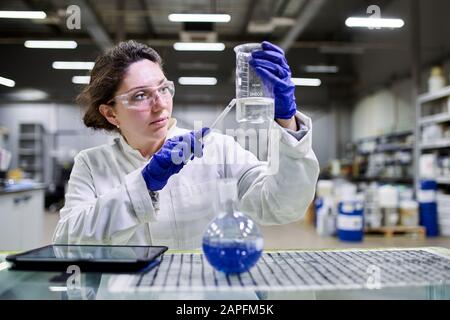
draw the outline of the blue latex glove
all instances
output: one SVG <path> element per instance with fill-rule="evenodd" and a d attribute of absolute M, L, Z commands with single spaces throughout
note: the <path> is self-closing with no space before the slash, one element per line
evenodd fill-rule
<path fill-rule="evenodd" d="M 183 135 L 174 137 L 167 140 L 159 151 L 153 155 L 152 160 L 143 168 L 142 173 L 147 186 L 147 189 L 151 191 L 158 191 L 164 188 L 168 180 L 173 174 L 177 174 L 187 162 L 190 159 L 203 156 L 203 145 L 201 140 L 209 129 L 205 127 L 196 132 L 192 131 Z"/>
<path fill-rule="evenodd" d="M 259 50 L 252 52 L 252 57 L 249 61 L 249 63 L 255 70 L 258 75 L 266 82 L 273 87 L 273 91 L 275 103 L 275 118 L 284 119 L 289 119 L 296 114 L 295 86 L 291 79 L 291 71 L 285 57 L 284 52 L 281 48 L 270 43 L 265 40 L 262 44 L 262 50 Z"/>

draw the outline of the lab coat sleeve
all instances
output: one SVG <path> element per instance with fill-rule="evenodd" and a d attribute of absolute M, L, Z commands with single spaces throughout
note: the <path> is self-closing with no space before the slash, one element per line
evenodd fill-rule
<path fill-rule="evenodd" d="M 312 132 L 311 119 L 297 111 L 296 117 L 297 122 L 305 125 L 307 129 L 301 127 L 297 134 L 293 134 L 274 123 L 274 130 L 278 130 L 278 143 L 272 146 L 272 168 L 254 158 L 252 162 L 242 166 L 230 166 L 233 174 L 238 177 L 238 183 L 240 204 L 240 209 L 261 224 L 265 225 L 284 224 L 299 220 L 305 213 L 314 196 L 315 188 L 319 173 L 319 164 L 311 146 Z M 234 142 L 238 158 L 248 157 L 248 151 L 244 150 L 241 146 Z"/>
<path fill-rule="evenodd" d="M 76 158 L 69 182 L 65 200 L 65 205 L 60 212 L 60 218 L 53 237 L 53 242 L 61 244 L 127 244 L 137 228 L 142 224 L 154 220 L 155 213 L 151 199 L 141 174 L 141 168 L 126 175 L 122 184 L 101 195 L 97 195 L 92 175 L 87 163 L 81 152 Z"/>

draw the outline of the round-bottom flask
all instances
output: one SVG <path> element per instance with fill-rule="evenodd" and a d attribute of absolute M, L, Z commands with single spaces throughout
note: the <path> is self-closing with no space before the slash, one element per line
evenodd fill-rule
<path fill-rule="evenodd" d="M 203 237 L 203 251 L 209 263 L 217 270 L 228 274 L 245 272 L 252 268 L 257 262 L 262 254 L 263 246 L 263 240 L 259 228 L 255 222 L 244 214 L 236 209 L 235 204 L 237 200 L 237 185 L 235 179 L 225 179 L 219 181 L 219 203 L 221 212 L 208 226 Z"/>

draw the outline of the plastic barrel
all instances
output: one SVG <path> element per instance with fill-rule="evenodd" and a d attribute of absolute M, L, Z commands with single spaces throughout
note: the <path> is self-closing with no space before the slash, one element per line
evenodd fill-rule
<path fill-rule="evenodd" d="M 338 207 L 338 211 L 339 211 L 337 224 L 338 234 L 338 238 L 342 241 L 346 241 L 359 242 L 363 240 L 364 234 L 363 206 L 361 202 L 355 201 L 344 201 L 339 203 Z"/>
<path fill-rule="evenodd" d="M 436 198 L 437 183 L 433 180 L 422 180 L 420 183 L 420 190 L 418 195 L 419 207 L 420 216 L 419 217 L 420 224 L 426 228 L 426 233 L 427 237 L 434 237 L 439 235 L 438 222 L 438 216 Z"/>

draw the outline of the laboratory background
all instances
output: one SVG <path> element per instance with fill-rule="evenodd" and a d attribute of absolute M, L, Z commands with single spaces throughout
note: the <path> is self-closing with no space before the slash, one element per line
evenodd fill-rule
<path fill-rule="evenodd" d="M 0 5 L 0 251 L 24 250 L 50 244 L 59 216 L 75 156 L 82 150 L 112 141 L 113 135 L 87 129 L 82 123 L 83 109 L 75 103 L 76 96 L 89 81 L 89 73 L 98 55 L 121 41 L 133 39 L 151 46 L 163 57 L 166 76 L 175 83 L 173 116 L 181 127 L 193 129 L 195 121 L 213 122 L 236 94 L 236 45 L 268 41 L 283 48 L 292 73 L 298 110 L 312 118 L 312 146 L 320 165 L 320 174 L 314 198 L 302 219 L 286 225 L 261 227 L 265 248 L 292 249 L 407 247 L 450 247 L 450 20 L 450 1 L 446 0 L 357 0 L 97 0 L 1 0 Z M 217 125 L 221 130 L 240 127 L 233 110 Z M 206 21 L 196 19 L 180 20 L 178 14 L 214 14 L 216 19 Z"/>

